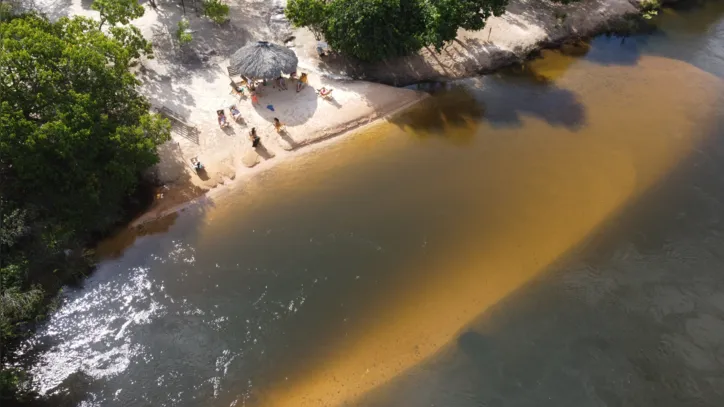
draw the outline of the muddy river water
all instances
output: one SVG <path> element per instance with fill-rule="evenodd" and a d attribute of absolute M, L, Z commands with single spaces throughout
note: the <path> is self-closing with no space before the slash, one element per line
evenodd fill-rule
<path fill-rule="evenodd" d="M 290 407 L 323 406 L 467 407 L 480 406 L 724 406 L 724 2 L 713 2 L 701 7 L 665 11 L 652 33 L 624 39 L 603 37 L 559 52 L 547 51 L 524 67 L 437 88 L 432 98 L 404 115 L 271 169 L 208 205 L 195 207 L 159 222 L 156 233 L 112 239 L 100 247 L 107 257 L 81 287 L 65 289 L 63 304 L 26 347 L 38 389 L 56 406 L 269 406 Z"/>

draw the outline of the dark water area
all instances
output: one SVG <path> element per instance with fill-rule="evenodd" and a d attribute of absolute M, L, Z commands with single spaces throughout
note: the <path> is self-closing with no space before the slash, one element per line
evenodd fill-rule
<path fill-rule="evenodd" d="M 653 33 L 626 38 L 602 37 L 558 51 L 544 51 L 541 58 L 507 72 L 456 82 L 404 115 L 280 165 L 238 186 L 226 196 L 150 225 L 143 235 L 122 235 L 104 244 L 107 257 L 81 287 L 66 289 L 63 304 L 25 348 L 39 390 L 52 406 L 623 406 L 724 406 L 724 33 L 724 2 L 711 2 L 697 8 L 664 11 Z"/>

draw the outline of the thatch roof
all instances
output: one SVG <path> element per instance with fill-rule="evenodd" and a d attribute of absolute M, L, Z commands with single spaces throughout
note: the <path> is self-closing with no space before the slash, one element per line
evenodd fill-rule
<path fill-rule="evenodd" d="M 232 69 L 242 75 L 252 78 L 260 78 L 273 79 L 279 77 L 282 72 L 288 74 L 296 72 L 298 60 L 296 54 L 290 49 L 284 46 L 274 44 L 264 41 L 260 41 L 247 44 L 234 53 L 230 58 L 230 64 Z"/>

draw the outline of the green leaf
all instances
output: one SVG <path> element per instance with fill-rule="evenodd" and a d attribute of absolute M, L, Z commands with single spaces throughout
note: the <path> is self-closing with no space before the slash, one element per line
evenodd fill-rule
<path fill-rule="evenodd" d="M 129 24 L 131 20 L 139 18 L 144 14 L 144 7 L 140 4 L 138 0 L 94 0 L 90 8 L 97 11 L 101 14 L 101 22 L 98 28 L 100 29 L 106 21 L 107 22 L 112 25 L 121 24 Z"/>
<path fill-rule="evenodd" d="M 202 2 L 203 14 L 210 19 L 218 24 L 226 22 L 229 18 L 229 6 L 223 3 L 219 0 L 206 0 Z"/>

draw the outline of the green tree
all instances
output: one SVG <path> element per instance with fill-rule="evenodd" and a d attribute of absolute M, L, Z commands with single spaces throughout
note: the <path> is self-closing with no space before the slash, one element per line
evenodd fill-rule
<path fill-rule="evenodd" d="M 458 29 L 479 30 L 484 27 L 486 19 L 493 15 L 501 15 L 505 10 L 508 0 L 290 0 L 285 11 L 287 18 L 296 26 L 308 27 L 317 37 L 323 36 L 332 48 L 367 61 L 371 61 L 404 55 L 417 51 L 424 46 L 433 45 L 439 51 L 445 43 L 455 39 Z"/>
<path fill-rule="evenodd" d="M 285 15 L 293 25 L 307 27 L 315 36 L 319 40 L 323 35 L 328 16 L 327 2 L 324 0 L 290 0 L 285 9 Z"/>
<path fill-rule="evenodd" d="M 405 55 L 418 50 L 425 44 L 423 38 L 425 31 L 424 13 L 419 0 L 335 0 L 327 5 L 328 15 L 327 23 L 324 28 L 324 37 L 332 48 L 352 55 L 363 60 L 372 61 L 401 55 Z"/>
<path fill-rule="evenodd" d="M 91 9 L 98 11 L 101 18 L 98 29 L 102 28 L 105 22 L 107 22 L 112 25 L 121 24 L 129 24 L 130 21 L 134 19 L 139 18 L 144 15 L 144 7 L 136 0 L 94 0 L 91 5 Z"/>
<path fill-rule="evenodd" d="M 220 2 L 220 0 L 204 0 L 202 3 L 203 10 L 203 14 L 210 19 L 216 23 L 219 24 L 226 22 L 228 20 L 229 10 L 229 6 Z"/>
<path fill-rule="evenodd" d="M 111 37 L 95 29 L 95 21 L 84 18 L 62 18 L 56 24 L 36 16 L 25 16 L 0 25 L 0 36 L 3 40 L 0 51 L 0 146 L 0 173 L 3 177 L 3 194 L 7 199 L 31 205 L 39 210 L 41 217 L 54 219 L 75 231 L 99 230 L 117 221 L 121 202 L 127 194 L 135 188 L 139 173 L 157 161 L 156 146 L 168 138 L 169 130 L 167 122 L 149 113 L 149 104 L 137 91 L 138 80 L 128 71 L 131 61 L 149 50 L 149 45 L 135 31 L 115 26 Z"/>
<path fill-rule="evenodd" d="M 169 138 L 170 126 L 168 121 L 149 113 L 150 104 L 138 92 L 138 81 L 128 70 L 141 56 L 150 57 L 151 46 L 134 26 L 113 26 L 106 33 L 98 29 L 97 21 L 80 17 L 59 19 L 56 23 L 35 15 L 15 15 L 9 13 L 0 22 L 0 357 L 0 397 L 19 397 L 23 392 L 24 372 L 8 366 L 7 346 L 25 323 L 41 317 L 48 308 L 48 300 L 75 271 L 85 271 L 90 264 L 81 247 L 95 233 L 104 231 L 120 219 L 123 202 L 136 187 L 142 171 L 158 161 L 156 146 Z"/>
<path fill-rule="evenodd" d="M 474 31 L 483 29 L 488 18 L 494 15 L 499 16 L 505 12 L 508 0 L 433 0 L 425 3 L 427 12 L 425 41 L 426 45 L 433 45 L 439 52 L 445 43 L 455 40 L 459 28 Z"/>

